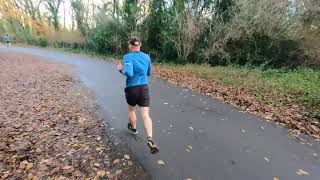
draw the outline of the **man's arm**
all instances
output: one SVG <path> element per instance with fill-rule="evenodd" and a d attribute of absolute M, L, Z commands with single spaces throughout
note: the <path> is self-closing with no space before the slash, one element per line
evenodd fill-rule
<path fill-rule="evenodd" d="M 147 72 L 147 76 L 151 76 L 152 72 L 152 68 L 151 59 L 149 56 L 149 63 Z"/>
<path fill-rule="evenodd" d="M 150 76 L 152 73 L 152 68 L 151 61 L 149 61 L 149 64 L 147 72 L 147 76 Z"/>
<path fill-rule="evenodd" d="M 123 63 L 123 68 L 120 72 L 124 75 L 128 77 L 132 77 L 133 75 L 133 68 L 132 61 L 126 58 L 124 58 Z"/>

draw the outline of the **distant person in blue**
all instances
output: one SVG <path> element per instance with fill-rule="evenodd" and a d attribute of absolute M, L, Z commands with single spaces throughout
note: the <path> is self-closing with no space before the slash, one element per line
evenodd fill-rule
<path fill-rule="evenodd" d="M 141 45 L 140 38 L 135 36 L 130 39 L 128 47 L 131 52 L 123 56 L 123 62 L 117 64 L 117 68 L 119 72 L 126 76 L 126 85 L 125 92 L 126 100 L 128 104 L 128 114 L 129 120 L 128 127 L 129 131 L 136 135 L 138 132 L 136 123 L 137 119 L 135 111 L 135 107 L 136 105 L 140 106 L 141 111 L 141 115 L 143 119 L 145 129 L 147 136 L 147 144 L 152 154 L 158 153 L 159 150 L 155 143 L 153 139 L 152 132 L 152 121 L 149 114 L 149 106 L 150 100 L 148 84 L 148 78 L 151 74 L 151 61 L 149 55 L 146 54 L 140 51 Z"/>
<path fill-rule="evenodd" d="M 3 41 L 6 42 L 7 46 L 7 47 L 11 47 L 11 43 L 12 39 L 11 38 L 7 33 L 6 36 L 3 37 Z"/>

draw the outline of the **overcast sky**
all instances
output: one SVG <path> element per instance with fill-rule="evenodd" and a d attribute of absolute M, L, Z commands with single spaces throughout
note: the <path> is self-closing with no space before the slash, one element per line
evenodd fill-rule
<path fill-rule="evenodd" d="M 64 19 L 64 13 L 65 11 L 65 15 L 66 27 L 69 28 L 71 27 L 71 5 L 70 0 L 64 0 L 64 3 L 62 3 L 59 9 L 59 12 L 60 22 L 63 27 Z M 92 1 L 94 4 L 101 5 L 103 1 L 103 0 L 86 0 L 84 1 L 87 5 L 88 3 L 92 4 Z M 104 0 L 104 3 L 105 2 L 109 1 L 108 0 Z M 109 0 L 110 1 L 112 0 Z"/>

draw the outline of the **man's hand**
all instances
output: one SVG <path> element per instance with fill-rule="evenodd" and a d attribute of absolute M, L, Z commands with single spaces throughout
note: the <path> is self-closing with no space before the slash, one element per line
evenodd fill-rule
<path fill-rule="evenodd" d="M 122 71 L 123 67 L 122 62 L 117 62 L 117 67 L 118 71 Z"/>

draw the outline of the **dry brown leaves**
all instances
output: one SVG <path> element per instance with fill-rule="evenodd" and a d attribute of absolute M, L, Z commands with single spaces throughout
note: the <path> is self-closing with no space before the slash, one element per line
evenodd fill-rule
<path fill-rule="evenodd" d="M 284 103 L 280 106 L 275 104 L 271 105 L 264 104 L 258 101 L 257 99 L 259 92 L 251 92 L 245 89 L 229 86 L 224 86 L 214 82 L 205 79 L 199 78 L 185 72 L 173 69 L 163 68 L 159 66 L 154 66 L 154 73 L 160 77 L 167 80 L 171 83 L 178 86 L 182 87 L 186 87 L 191 89 L 196 92 L 200 93 L 217 98 L 234 106 L 239 107 L 243 110 L 250 112 L 263 117 L 269 120 L 272 120 L 290 129 L 296 134 L 302 133 L 307 134 L 313 137 L 317 140 L 320 140 L 320 125 L 318 121 L 307 116 L 307 112 L 305 108 L 288 101 Z M 266 94 L 266 98 L 267 98 L 269 94 Z"/>
<path fill-rule="evenodd" d="M 13 54 L 12 52 L 0 52 L 0 129 L 0 179 L 83 179 L 87 178 L 94 179 L 116 179 L 120 177 L 127 179 L 145 179 L 145 174 L 140 167 L 131 161 L 131 166 L 125 164 L 126 160 L 122 158 L 124 154 L 128 154 L 127 149 L 118 149 L 124 147 L 115 147 L 109 136 L 105 133 L 105 127 L 100 116 L 95 112 L 97 108 L 88 90 L 79 86 L 71 77 L 66 66 L 59 65 L 39 58 L 34 56 Z M 120 163 L 115 164 L 111 163 L 115 158 L 121 158 Z"/>

